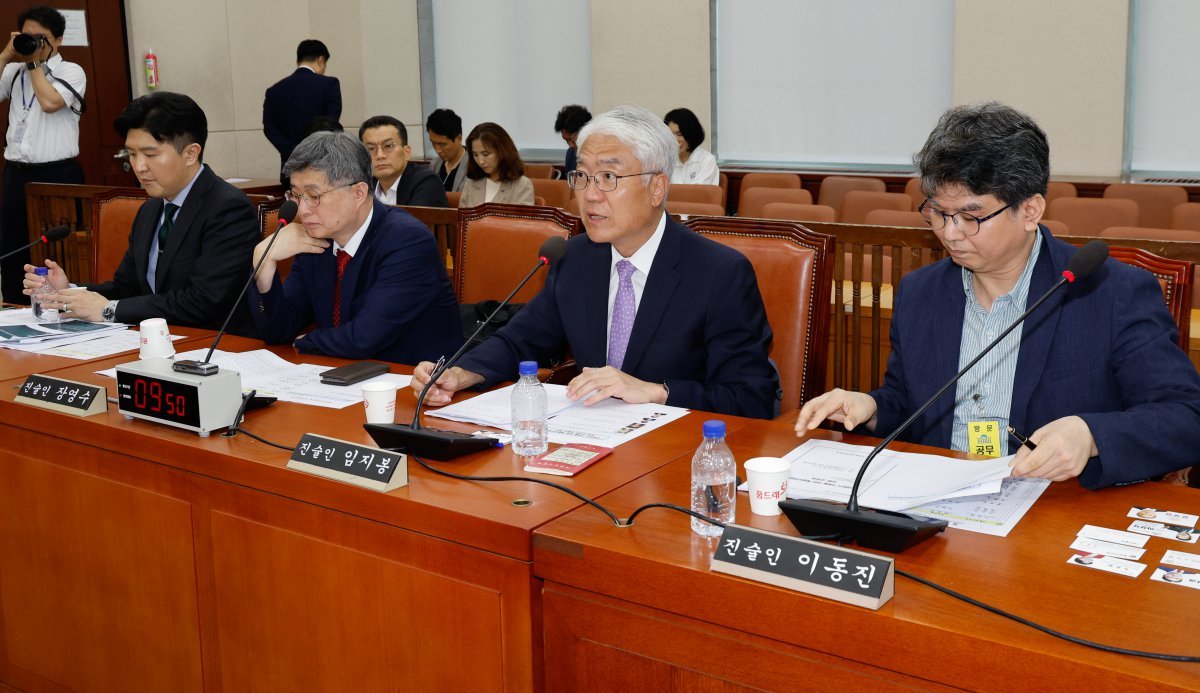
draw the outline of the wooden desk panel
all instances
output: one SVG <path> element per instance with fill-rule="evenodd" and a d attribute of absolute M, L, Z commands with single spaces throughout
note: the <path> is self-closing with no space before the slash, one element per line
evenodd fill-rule
<path fill-rule="evenodd" d="M 535 574 L 545 581 L 547 688 L 570 689 L 582 683 L 579 671 L 588 671 L 588 687 L 606 689 L 609 673 L 574 667 L 584 652 L 622 649 L 625 668 L 613 680 L 638 685 L 661 681 L 665 671 L 676 677 L 694 676 L 711 665 L 703 644 L 715 637 L 755 655 L 754 666 L 727 657 L 724 669 L 699 677 L 714 686 L 759 686 L 754 667 L 790 672 L 773 687 L 824 688 L 855 676 L 868 677 L 871 688 L 897 684 L 1001 690 L 1092 689 L 1101 690 L 1194 690 L 1200 687 L 1200 665 L 1164 662 L 1105 653 L 1060 641 L 970 606 L 898 576 L 895 597 L 877 613 L 709 571 L 709 562 L 717 543 L 694 536 L 685 515 L 650 510 L 630 529 L 608 528 L 582 512 L 569 514 L 535 531 Z M 1200 631 L 1200 609 L 1180 608 L 1194 601 L 1194 591 L 1148 581 L 1147 576 L 1167 548 L 1189 550 L 1186 545 L 1152 538 L 1143 561 L 1152 567 L 1137 580 L 1068 565 L 1069 544 L 1085 522 L 1120 529 L 1129 525 L 1125 513 L 1133 504 L 1185 509 L 1198 507 L 1194 490 L 1160 483 L 1089 492 L 1070 482 L 1052 486 L 1007 539 L 951 530 L 896 557 L 898 567 L 1073 635 L 1127 648 L 1200 655 L 1194 638 L 1177 636 Z M 682 458 L 603 497 L 600 501 L 621 515 L 650 500 L 687 504 L 690 464 Z M 787 452 L 799 442 L 791 431 L 794 415 L 775 422 L 755 422 L 729 437 L 737 459 Z M 787 519 L 751 516 L 744 496 L 739 500 L 738 521 L 751 526 L 796 535 Z M 662 635 L 639 649 L 637 633 L 652 627 Z"/>

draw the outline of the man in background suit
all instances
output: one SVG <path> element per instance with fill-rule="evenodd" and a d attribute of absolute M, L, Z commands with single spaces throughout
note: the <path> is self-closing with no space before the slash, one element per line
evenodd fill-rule
<path fill-rule="evenodd" d="M 370 158 L 361 143 L 345 132 L 317 132 L 299 144 L 283 169 L 292 186 L 287 196 L 298 203 L 297 221 L 281 229 L 247 296 L 262 339 L 270 344 L 293 341 L 299 352 L 325 354 L 353 359 L 376 358 L 407 364 L 454 354 L 462 342 L 459 307 L 430 229 L 401 209 L 387 206 L 373 198 L 369 186 Z M 295 258 L 285 282 L 277 278 L 277 262 Z M 254 262 L 266 252 L 270 238 L 255 247 Z M 315 329 L 297 338 L 299 332 L 315 322 Z"/>
<path fill-rule="evenodd" d="M 632 403 L 654 402 L 733 415 L 769 418 L 775 415 L 780 395 L 778 374 L 768 358 L 772 335 L 752 266 L 744 256 L 669 219 L 665 209 L 670 173 L 677 162 L 677 142 L 660 118 L 644 109 L 624 106 L 597 117 L 580 131 L 578 169 L 567 179 L 578 197 L 586 234 L 569 239 L 565 257 L 550 271 L 543 290 L 505 326 L 465 356 L 459 366 L 449 369 L 426 394 L 430 405 L 446 404 L 457 390 L 514 379 L 520 360 L 544 362 L 568 348 L 583 371 L 570 382 L 567 396 L 592 404 L 613 397 Z M 434 364 L 425 362 L 415 369 L 412 387 L 418 393 L 430 377 Z M 640 156 L 632 142 L 642 143 Z"/>
<path fill-rule="evenodd" d="M 311 121 L 318 117 L 326 117 L 338 122 L 343 108 L 338 78 L 325 75 L 330 54 L 324 43 L 318 40 L 307 39 L 299 43 L 297 50 L 297 70 L 267 89 L 263 109 L 263 121 L 264 133 L 281 155 L 281 165 L 286 162 L 295 146 L 301 141 Z M 286 188 L 287 182 L 281 179 Z"/>
<path fill-rule="evenodd" d="M 174 325 L 219 329 L 248 276 L 244 266 L 261 234 L 256 212 L 245 194 L 225 182 L 201 162 L 208 129 L 205 114 L 189 96 L 170 92 L 157 92 L 132 101 L 116 120 L 115 127 L 123 136 L 131 168 L 151 199 L 138 208 L 124 257 L 111 281 L 80 288 L 69 288 L 69 280 L 59 265 L 47 259 L 48 280 L 58 291 L 45 299 L 59 304 L 65 316 L 86 320 L 136 324 L 146 318 L 159 317 Z M 246 307 L 239 306 L 229 327 L 236 334 L 254 334 Z M 26 264 L 25 292 L 29 294 L 41 281 Z"/>
<path fill-rule="evenodd" d="M 424 166 L 408 166 L 411 153 L 406 128 L 402 122 L 390 116 L 375 116 L 363 122 L 359 130 L 359 137 L 371 157 L 374 197 L 389 205 L 410 205 L 436 207 L 449 207 L 441 181 L 434 172 Z"/>

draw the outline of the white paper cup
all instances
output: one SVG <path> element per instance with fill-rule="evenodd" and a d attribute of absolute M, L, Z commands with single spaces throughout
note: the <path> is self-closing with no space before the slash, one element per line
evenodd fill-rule
<path fill-rule="evenodd" d="M 174 356 L 175 352 L 167 324 L 164 318 L 152 318 L 141 321 L 140 326 L 140 359 L 159 358 L 169 358 Z"/>
<path fill-rule="evenodd" d="M 780 514 L 779 502 L 786 498 L 786 489 L 791 465 L 787 460 L 771 457 L 761 457 L 748 460 L 744 466 L 746 471 L 751 512 L 758 515 L 772 516 Z"/>
<path fill-rule="evenodd" d="M 395 418 L 397 387 L 394 382 L 386 381 L 364 383 L 362 387 L 363 399 L 367 423 L 393 423 Z"/>

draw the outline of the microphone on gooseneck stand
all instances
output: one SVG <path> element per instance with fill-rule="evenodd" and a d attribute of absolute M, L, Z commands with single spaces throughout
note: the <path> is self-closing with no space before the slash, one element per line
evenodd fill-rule
<path fill-rule="evenodd" d="M 420 417 L 425 397 L 429 389 L 443 373 L 453 366 L 496 315 L 534 275 L 541 267 L 558 264 L 566 249 L 566 241 L 563 237 L 553 236 L 545 240 L 539 250 L 537 263 L 525 277 L 477 328 L 452 357 L 439 361 L 418 396 L 411 425 L 395 424 L 364 424 L 365 428 L 375 441 L 384 447 L 417 456 L 443 461 L 495 447 L 497 439 L 435 428 L 421 428 Z"/>
<path fill-rule="evenodd" d="M 253 282 L 278 236 L 279 231 L 290 223 L 297 214 L 298 206 L 294 200 L 286 200 L 278 212 L 278 225 L 261 257 L 254 267 L 250 276 L 238 295 L 203 361 L 187 360 L 176 361 L 173 365 L 173 370 L 181 372 L 204 376 L 210 376 L 216 374 L 219 370 L 218 366 L 209 362 L 227 328 L 229 323 L 245 295 L 251 282 Z"/>
<path fill-rule="evenodd" d="M 865 547 L 897 552 L 923 541 L 944 530 L 948 523 L 943 520 L 932 520 L 903 513 L 871 509 L 859 509 L 858 492 L 866 470 L 875 457 L 901 434 L 953 385 L 1061 287 L 1093 273 L 1108 257 L 1108 247 L 1102 240 L 1092 240 L 1073 255 L 1059 281 L 1034 303 L 1006 329 L 868 454 L 855 479 L 846 505 L 812 500 L 784 500 L 779 505 L 797 528 L 807 535 L 840 535 Z"/>
<path fill-rule="evenodd" d="M 63 240 L 69 236 L 71 232 L 69 226 L 61 225 L 48 230 L 36 240 L 26 245 L 8 252 L 0 256 L 0 260 L 5 259 L 15 254 L 28 249 L 36 245 L 51 243 Z"/>

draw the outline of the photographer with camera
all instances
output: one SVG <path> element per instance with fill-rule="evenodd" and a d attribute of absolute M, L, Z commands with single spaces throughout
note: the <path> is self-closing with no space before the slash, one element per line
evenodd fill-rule
<path fill-rule="evenodd" d="M 79 65 L 65 61 L 58 51 L 67 24 L 63 15 L 51 7 L 39 5 L 22 12 L 17 21 L 19 32 L 13 32 L 7 45 L 0 54 L 0 64 L 4 65 L 0 80 L 0 101 L 10 99 L 9 117 L 4 158 L 2 198 L 0 202 L 0 255 L 28 243 L 25 185 L 32 182 L 80 184 L 84 182 L 83 170 L 76 158 L 79 152 L 79 119 L 84 107 L 85 74 Z M 23 266 L 30 262 L 30 253 L 26 251 L 0 261 L 0 290 L 5 301 L 27 304 L 30 299 L 22 293 Z"/>

